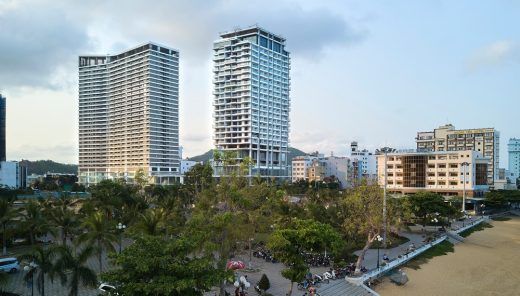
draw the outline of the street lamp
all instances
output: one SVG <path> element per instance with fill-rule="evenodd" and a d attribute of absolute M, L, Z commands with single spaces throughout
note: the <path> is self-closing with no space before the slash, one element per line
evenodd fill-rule
<path fill-rule="evenodd" d="M 378 242 L 377 255 L 377 269 L 379 269 L 380 249 L 380 244 L 382 240 L 383 242 L 383 236 L 382 238 L 379 234 L 378 236 L 377 234 L 376 239 L 379 243 Z"/>
<path fill-rule="evenodd" d="M 119 254 L 121 254 L 122 250 L 122 234 L 124 230 L 125 228 L 126 230 L 126 225 L 124 225 L 120 221 L 116 227 L 118 229 L 119 233 Z"/>
<path fill-rule="evenodd" d="M 31 281 L 31 296 L 34 296 L 34 272 L 38 265 L 33 262 L 32 262 L 22 268 L 26 272 L 27 272 L 30 277 Z"/>

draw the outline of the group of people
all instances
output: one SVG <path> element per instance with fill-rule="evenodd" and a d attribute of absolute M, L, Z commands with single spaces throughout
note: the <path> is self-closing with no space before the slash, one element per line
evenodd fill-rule
<path fill-rule="evenodd" d="M 245 276 L 240 277 L 238 281 L 235 282 L 235 286 L 236 286 L 235 293 L 234 291 L 235 296 L 243 296 L 247 295 L 247 292 L 245 291 L 248 287 L 247 288 L 246 283 L 248 283 L 247 279 L 247 275 L 243 275 Z M 236 284 L 238 283 L 238 287 Z"/>

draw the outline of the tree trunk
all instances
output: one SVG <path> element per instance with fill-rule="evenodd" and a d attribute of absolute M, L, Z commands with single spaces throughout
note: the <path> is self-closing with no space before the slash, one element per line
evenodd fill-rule
<path fill-rule="evenodd" d="M 32 248 L 34 245 L 34 234 L 32 228 L 30 231 L 30 241 Z"/>
<path fill-rule="evenodd" d="M 102 250 L 101 243 L 98 239 L 98 250 L 99 254 L 98 256 L 99 264 L 99 268 L 101 274 L 102 272 Z"/>
<path fill-rule="evenodd" d="M 65 228 L 62 228 L 62 245 L 65 246 L 66 244 L 66 237 L 67 239 Z"/>
<path fill-rule="evenodd" d="M 2 238 L 3 242 L 3 256 L 6 256 L 7 254 L 6 236 L 6 225 L 7 224 L 3 223 L 3 234 Z"/>
<path fill-rule="evenodd" d="M 370 238 L 370 234 L 367 239 L 366 243 L 361 252 L 361 253 L 358 258 L 356 264 L 355 272 L 354 273 L 355 275 L 359 275 L 361 272 L 362 264 L 364 260 L 364 257 L 367 251 L 370 247 L 372 243 L 373 239 Z M 379 261 L 379 258 L 378 259 Z"/>
<path fill-rule="evenodd" d="M 41 280 L 41 296 L 45 296 L 45 272 L 44 274 L 42 270 L 41 272 L 42 273 Z"/>
<path fill-rule="evenodd" d="M 293 286 L 294 282 L 292 280 L 290 283 L 290 289 L 288 293 L 288 296 L 291 296 L 292 294 Z"/>

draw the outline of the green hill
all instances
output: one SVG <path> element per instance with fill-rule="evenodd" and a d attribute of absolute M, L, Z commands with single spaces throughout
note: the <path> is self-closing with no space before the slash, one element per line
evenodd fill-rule
<path fill-rule="evenodd" d="M 74 164 L 64 164 L 55 162 L 51 160 L 39 160 L 35 161 L 23 160 L 19 163 L 27 167 L 27 171 L 28 175 L 32 174 L 36 174 L 41 175 L 48 173 L 46 172 L 69 174 L 77 174 L 78 170 L 78 166 Z"/>
<path fill-rule="evenodd" d="M 191 160 L 199 162 L 201 161 L 205 163 L 208 162 L 211 158 L 213 154 L 213 150 L 209 150 L 203 154 L 192 157 L 189 157 L 189 160 Z M 308 154 L 296 148 L 290 147 L 289 148 L 289 160 L 297 156 L 307 155 L 305 154 Z"/>

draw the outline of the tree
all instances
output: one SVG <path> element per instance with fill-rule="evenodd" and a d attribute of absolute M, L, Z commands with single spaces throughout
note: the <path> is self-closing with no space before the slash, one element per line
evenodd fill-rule
<path fill-rule="evenodd" d="M 27 280 L 32 277 L 36 276 L 37 288 L 41 296 L 45 296 L 45 276 L 48 275 L 50 276 L 51 280 L 54 278 L 55 270 L 53 262 L 55 257 L 57 253 L 56 248 L 44 248 L 40 246 L 35 246 L 30 253 L 20 256 L 19 260 L 26 260 L 31 262 L 35 264 L 35 268 L 33 269 L 31 273 L 26 274 L 25 279 Z"/>
<path fill-rule="evenodd" d="M 450 204 L 444 201 L 444 197 L 438 194 L 430 192 L 420 192 L 415 194 L 414 194 L 407 197 L 411 208 L 411 211 L 415 217 L 419 219 L 421 225 L 426 226 L 430 219 L 438 216 L 443 217 L 448 217 Z"/>
<path fill-rule="evenodd" d="M 3 253 L 2 251 L 3 256 L 7 256 L 7 227 L 20 213 L 19 209 L 14 208 L 12 202 L 5 198 L 0 198 L 0 222 L 2 226 L 2 233 Z"/>
<path fill-rule="evenodd" d="M 73 199 L 67 194 L 62 192 L 59 197 L 55 202 L 52 202 L 47 210 L 47 215 L 53 226 L 57 227 L 60 231 L 60 235 L 62 240 L 62 245 L 65 245 L 69 234 L 73 232 L 79 225 L 79 221 L 78 216 L 75 212 L 73 208 L 77 203 L 79 201 Z"/>
<path fill-rule="evenodd" d="M 195 243 L 185 238 L 173 240 L 164 240 L 163 238 L 147 236 L 138 238 L 119 255 L 112 254 L 113 263 L 118 267 L 102 275 L 103 279 L 109 282 L 118 283 L 117 292 L 121 295 L 131 296 L 135 295 L 142 296 L 154 296 L 158 295 L 179 296 L 183 295 L 193 296 L 202 295 L 218 282 L 220 277 L 219 272 L 215 269 L 211 256 L 192 253 L 196 247 Z"/>
<path fill-rule="evenodd" d="M 258 283 L 258 287 L 261 291 L 265 293 L 270 287 L 270 283 L 268 277 L 267 278 L 266 274 L 262 274 L 262 275 Z"/>
<path fill-rule="evenodd" d="M 87 246 L 76 253 L 70 246 L 62 245 L 57 250 L 59 257 L 55 263 L 54 268 L 59 275 L 64 285 L 69 277 L 69 296 L 78 296 L 80 284 L 91 287 L 95 287 L 97 284 L 97 276 L 95 272 L 88 267 L 87 261 L 94 253 L 95 249 L 91 246 Z"/>
<path fill-rule="evenodd" d="M 348 236 L 352 239 L 359 237 L 364 237 L 365 244 L 357 260 L 355 273 L 359 275 L 366 252 L 381 233 L 384 225 L 383 214 L 383 191 L 377 184 L 370 185 L 363 181 L 360 186 L 354 188 L 350 191 L 346 193 L 343 204 L 345 217 L 343 223 L 343 228 Z M 391 203 L 387 204 L 387 228 L 394 226 L 398 226 L 398 222 L 392 214 Z"/>
<path fill-rule="evenodd" d="M 147 209 L 143 214 L 139 214 L 139 219 L 134 227 L 136 233 L 149 235 L 154 236 L 159 235 L 165 232 L 166 228 L 166 224 L 168 216 L 166 211 L 162 208 L 155 208 L 151 209 Z"/>
<path fill-rule="evenodd" d="M 102 260 L 103 250 L 110 251 L 114 251 L 113 243 L 117 241 L 117 236 L 112 232 L 116 229 L 112 222 L 110 224 L 101 212 L 96 212 L 89 216 L 83 221 L 82 226 L 86 231 L 78 237 L 78 242 L 83 243 L 87 243 L 95 248 L 95 253 L 98 255 L 99 271 L 102 272 Z"/>
<path fill-rule="evenodd" d="M 44 206 L 32 200 L 27 203 L 23 209 L 23 220 L 22 224 L 23 228 L 29 232 L 31 245 L 34 246 L 35 240 L 35 235 L 44 233 L 45 234 L 51 230 L 48 221 L 44 215 L 42 209 L 43 211 Z"/>
<path fill-rule="evenodd" d="M 341 241 L 341 237 L 330 225 L 317 222 L 310 220 L 295 220 L 291 226 L 287 228 L 275 230 L 269 239 L 267 246 L 275 254 L 273 255 L 288 267 L 282 271 L 282 276 L 290 281 L 290 287 L 288 295 L 292 295 L 293 284 L 302 280 L 309 269 L 305 261 L 303 253 L 308 251 L 321 252 L 327 249 L 333 251 L 337 250 Z"/>
<path fill-rule="evenodd" d="M 490 191 L 485 194 L 485 203 L 487 206 L 494 207 L 501 207 L 508 203 L 505 195 L 504 192 L 498 191 Z"/>
<path fill-rule="evenodd" d="M 187 186 L 193 186 L 195 192 L 193 193 L 197 194 L 211 185 L 213 181 L 212 174 L 213 176 L 213 170 L 211 166 L 207 163 L 208 164 L 197 164 L 192 167 L 185 175 L 184 180 L 184 184 Z"/>

